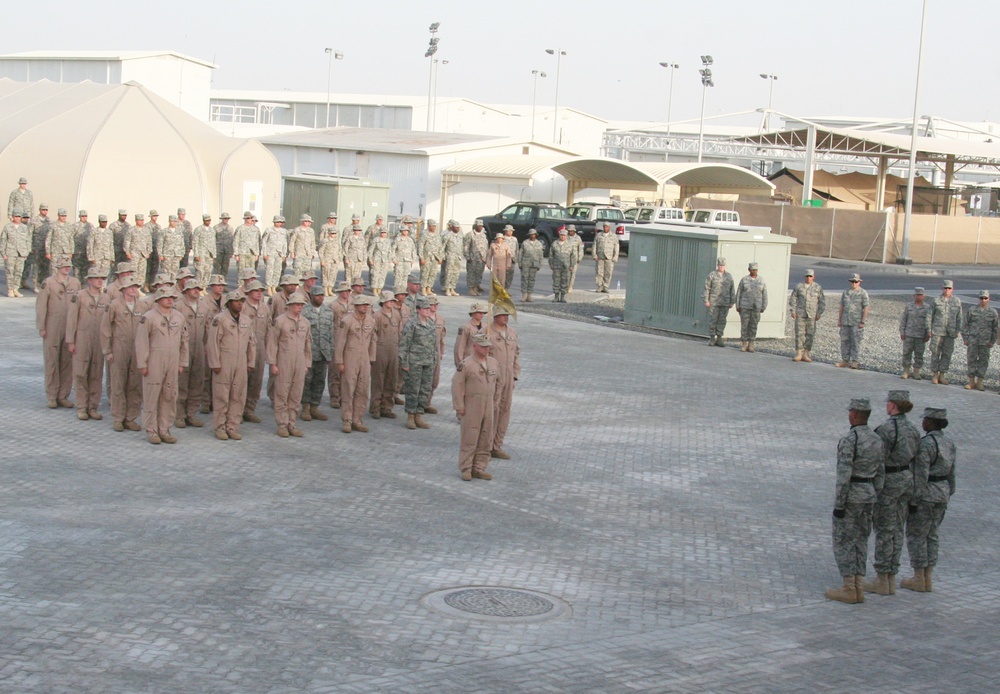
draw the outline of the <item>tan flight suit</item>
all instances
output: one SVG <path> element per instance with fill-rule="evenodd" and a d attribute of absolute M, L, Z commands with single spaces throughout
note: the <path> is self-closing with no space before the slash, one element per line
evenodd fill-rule
<path fill-rule="evenodd" d="M 66 342 L 75 345 L 76 352 L 73 358 L 74 387 L 77 411 L 96 412 L 100 404 L 104 362 L 100 341 L 100 327 L 108 301 L 103 292 L 94 297 L 86 288 L 71 296 L 67 319 Z"/>
<path fill-rule="evenodd" d="M 494 419 L 494 432 L 492 450 L 501 450 L 510 419 L 512 397 L 516 379 L 520 376 L 519 345 L 517 333 L 509 324 L 504 332 L 499 332 L 494 324 L 489 329 L 489 336 L 493 345 L 489 354 L 497 360 L 500 374 L 497 380 Z"/>
<path fill-rule="evenodd" d="M 244 414 L 255 414 L 255 410 L 260 398 L 264 375 L 267 368 L 266 355 L 267 336 L 271 327 L 271 321 L 269 307 L 263 299 L 254 307 L 248 298 L 244 303 L 242 314 L 252 323 L 255 336 L 256 348 L 256 353 L 253 370 L 248 375 L 246 400 Z"/>
<path fill-rule="evenodd" d="M 80 282 L 76 278 L 68 277 L 65 284 L 55 274 L 45 280 L 36 299 L 36 326 L 40 334 L 44 331 L 43 344 L 43 354 L 45 374 L 45 390 L 49 401 L 68 400 L 72 388 L 73 380 L 72 354 L 67 350 L 66 333 L 67 318 L 70 304 L 70 296 L 80 291 Z"/>
<path fill-rule="evenodd" d="M 376 358 L 371 367 L 371 398 L 370 413 L 375 417 L 392 410 L 394 403 L 394 396 L 398 389 L 397 382 L 399 370 L 399 355 L 400 327 L 398 315 L 393 308 L 388 311 L 380 310 L 375 314 Z"/>
<path fill-rule="evenodd" d="M 493 422 L 495 394 L 499 372 L 499 365 L 494 358 L 488 356 L 484 362 L 479 362 L 473 355 L 465 359 L 457 368 L 452 380 L 452 398 L 455 411 L 465 411 L 461 418 L 459 469 L 462 473 L 469 471 L 477 473 L 485 472 L 491 457 L 491 445 L 493 438 Z"/>
<path fill-rule="evenodd" d="M 112 418 L 115 423 L 135 422 L 141 412 L 142 394 L 142 378 L 136 363 L 135 346 L 135 336 L 142 316 L 148 309 L 145 303 L 137 297 L 131 308 L 126 304 L 124 295 L 121 294 L 109 304 L 102 320 L 101 329 L 101 344 L 104 357 L 113 356 L 108 368 L 110 373 L 110 406 Z"/>
<path fill-rule="evenodd" d="M 345 369 L 341 377 L 341 416 L 344 423 L 360 423 L 369 401 L 372 363 L 376 361 L 375 321 L 369 314 L 359 318 L 358 313 L 351 311 L 334 330 L 334 341 L 335 347 L 334 368 L 339 370 L 339 365 L 344 363 Z"/>
<path fill-rule="evenodd" d="M 278 375 L 270 375 L 270 381 L 274 383 L 274 394 L 273 399 L 275 420 L 279 428 L 293 429 L 300 411 L 306 371 L 311 365 L 312 360 L 310 323 L 306 317 L 301 315 L 296 319 L 286 312 L 277 317 L 268 334 L 266 348 L 268 365 L 278 366 Z"/>
<path fill-rule="evenodd" d="M 225 309 L 222 296 L 218 303 L 210 292 L 198 299 L 206 314 L 205 323 L 205 335 L 207 339 L 207 329 L 213 318 L 215 317 Z M 208 368 L 206 363 L 204 370 L 204 382 L 201 399 L 202 404 L 200 411 L 206 414 L 211 410 L 213 389 L 212 388 L 213 372 Z"/>
<path fill-rule="evenodd" d="M 511 254 L 509 245 L 502 238 L 501 241 L 491 243 L 487 256 L 487 266 L 492 272 L 493 277 L 503 286 L 507 288 L 505 284 L 508 273 L 513 267 L 514 258 Z"/>
<path fill-rule="evenodd" d="M 341 382 L 341 375 L 335 365 L 331 365 L 328 371 L 328 389 L 331 407 L 339 410 L 340 404 Z M 336 335 L 343 318 L 352 311 L 352 306 L 348 303 L 343 302 L 338 297 L 331 305 L 331 309 L 333 313 L 333 324 L 334 342 L 336 339 Z"/>
<path fill-rule="evenodd" d="M 438 313 L 434 315 L 437 338 L 438 354 L 438 358 L 434 370 L 432 380 L 431 391 L 428 397 L 425 407 L 430 405 L 435 391 L 440 383 L 441 364 L 444 356 L 445 350 L 446 327 L 445 320 L 441 314 Z"/>
<path fill-rule="evenodd" d="M 288 298 L 295 294 L 295 291 L 286 294 L 282 286 L 269 300 L 269 306 L 271 326 L 273 327 L 278 317 L 284 315 Z M 268 398 L 273 402 L 275 398 L 274 392 L 275 384 L 274 378 L 269 377 L 267 389 Z M 266 341 L 265 343 L 265 354 L 266 352 Z"/>
<path fill-rule="evenodd" d="M 454 347 L 454 361 L 456 368 L 468 356 L 473 355 L 473 338 L 478 334 L 484 332 L 484 325 L 481 321 L 478 325 L 471 320 L 459 328 Z"/>
<path fill-rule="evenodd" d="M 169 435 L 171 426 L 175 421 L 178 393 L 178 378 L 181 368 L 186 369 L 189 363 L 189 337 L 184 316 L 174 308 L 165 315 L 157 304 L 142 316 L 136 336 L 136 357 L 139 370 L 147 369 L 147 374 L 143 378 L 143 399 L 144 427 L 148 435 Z"/>
<path fill-rule="evenodd" d="M 213 319 L 208 329 L 206 352 L 208 369 L 222 369 L 213 375 L 213 426 L 216 431 L 234 432 L 238 433 L 246 405 L 248 374 L 248 369 L 255 366 L 257 349 L 254 325 L 248 314 L 241 313 L 237 321 L 227 307 Z"/>
<path fill-rule="evenodd" d="M 189 362 L 185 371 L 178 376 L 177 425 L 187 419 L 196 417 L 202 403 L 210 399 L 206 390 L 206 361 L 205 342 L 208 323 L 211 319 L 208 306 L 201 301 L 202 297 L 191 307 L 187 298 L 183 297 L 175 301 L 174 309 L 184 316 L 188 336 L 189 354 Z"/>

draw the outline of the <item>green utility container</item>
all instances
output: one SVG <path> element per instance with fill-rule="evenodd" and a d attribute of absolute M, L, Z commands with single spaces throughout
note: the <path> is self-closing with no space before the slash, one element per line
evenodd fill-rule
<path fill-rule="evenodd" d="M 628 225 L 630 240 L 624 319 L 626 323 L 708 337 L 708 311 L 703 302 L 704 282 L 720 256 L 726 258 L 728 270 L 734 279 L 734 287 L 738 287 L 740 279 L 748 274 L 748 263 L 757 262 L 768 289 L 768 308 L 762 315 L 758 328 L 758 338 L 781 338 L 785 336 L 785 315 L 787 302 L 791 248 L 796 238 L 771 234 L 770 229 L 762 227 L 714 227 L 679 224 Z M 734 308 L 730 312 L 725 338 L 738 338 L 740 333 L 739 315 Z"/>
<path fill-rule="evenodd" d="M 374 223 L 377 214 L 383 214 L 388 224 L 388 211 L 389 185 L 364 179 L 306 175 L 302 176 L 285 176 L 282 213 L 286 218 L 286 228 L 292 229 L 297 226 L 301 214 L 309 214 L 313 219 L 316 228 L 325 223 L 329 214 L 332 210 L 338 214 L 338 227 L 342 228 L 350 223 L 353 214 L 358 214 L 364 227 Z"/>

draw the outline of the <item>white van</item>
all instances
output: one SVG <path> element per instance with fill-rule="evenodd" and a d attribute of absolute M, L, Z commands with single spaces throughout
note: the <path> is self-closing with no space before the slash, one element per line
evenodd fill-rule
<path fill-rule="evenodd" d="M 685 221 L 697 224 L 704 224 L 714 226 L 722 225 L 729 226 L 741 226 L 740 217 L 738 212 L 732 210 L 710 209 L 695 209 L 685 211 Z"/>
<path fill-rule="evenodd" d="M 685 214 L 684 210 L 680 208 L 664 207 L 639 207 L 634 219 L 635 223 L 670 223 L 678 221 L 685 221 Z"/>

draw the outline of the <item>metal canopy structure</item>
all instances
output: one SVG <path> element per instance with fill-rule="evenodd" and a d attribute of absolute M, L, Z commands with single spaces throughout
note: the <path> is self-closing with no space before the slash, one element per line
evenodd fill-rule
<path fill-rule="evenodd" d="M 911 150 L 911 136 L 865 130 L 825 128 L 811 124 L 799 129 L 776 131 L 739 138 L 733 141 L 781 151 L 804 151 L 806 162 L 802 204 L 811 193 L 816 153 L 848 155 L 871 160 L 877 171 L 876 201 L 884 200 L 886 174 L 891 164 L 909 158 Z M 1000 145 L 987 142 L 978 142 L 926 137 L 916 137 L 916 162 L 932 163 L 942 169 L 945 175 L 944 189 L 951 188 L 955 172 L 967 166 L 973 166 L 1000 169 Z"/>
<path fill-rule="evenodd" d="M 607 158 L 512 155 L 501 155 L 478 158 L 458 163 L 442 171 L 441 207 L 443 216 L 449 189 L 462 181 L 491 184 L 531 186 L 534 176 L 545 170 L 551 170 L 567 179 L 567 206 L 572 204 L 577 193 L 588 188 L 621 188 L 638 190 L 661 191 L 669 182 L 680 186 L 682 199 L 703 192 L 735 194 L 753 192 L 770 195 L 775 185 L 760 176 L 738 166 L 723 164 L 628 162 Z"/>

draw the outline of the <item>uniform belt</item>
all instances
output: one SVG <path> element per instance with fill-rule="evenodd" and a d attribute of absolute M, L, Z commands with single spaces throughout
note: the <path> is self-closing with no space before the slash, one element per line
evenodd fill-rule
<path fill-rule="evenodd" d="M 871 483 L 874 478 L 872 477 L 863 477 L 853 476 L 849 479 L 851 483 Z"/>
<path fill-rule="evenodd" d="M 928 476 L 928 482 L 943 482 L 948 481 L 949 477 L 946 475 L 938 475 L 934 476 Z"/>
<path fill-rule="evenodd" d="M 910 469 L 910 465 L 904 465 L 902 466 L 889 466 L 885 467 L 885 473 L 888 474 L 901 472 L 906 471 Z"/>

